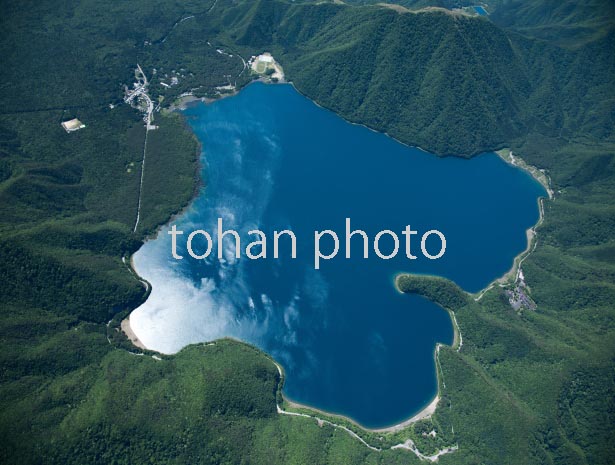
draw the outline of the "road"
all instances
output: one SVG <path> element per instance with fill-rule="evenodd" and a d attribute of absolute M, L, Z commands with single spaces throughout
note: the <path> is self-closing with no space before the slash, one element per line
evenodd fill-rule
<path fill-rule="evenodd" d="M 148 93 L 148 86 L 149 82 L 145 74 L 139 64 L 137 64 L 137 72 L 135 73 L 137 80 L 135 88 L 131 91 L 127 90 L 127 94 L 123 101 L 134 106 L 134 100 L 140 98 L 144 100 L 147 107 L 143 110 L 144 114 L 143 118 L 146 124 L 146 131 L 143 149 L 143 153 L 139 189 L 137 213 L 133 232 L 136 232 L 139 225 L 142 201 L 142 196 L 145 166 L 146 162 L 146 151 L 149 131 L 157 128 L 152 124 L 153 118 L 154 104 Z"/>

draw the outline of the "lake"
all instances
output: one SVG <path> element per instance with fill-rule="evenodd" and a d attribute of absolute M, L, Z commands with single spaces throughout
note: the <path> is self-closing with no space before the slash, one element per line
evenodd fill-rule
<path fill-rule="evenodd" d="M 433 351 L 437 343 L 452 344 L 453 328 L 448 312 L 423 298 L 396 292 L 393 280 L 398 272 L 426 273 L 449 278 L 469 292 L 477 292 L 509 270 L 516 255 L 526 248 L 526 229 L 535 224 L 539 216 L 537 198 L 546 192 L 529 174 L 504 162 L 495 154 L 484 154 L 469 160 L 454 157 L 440 158 L 415 148 L 405 146 L 386 136 L 347 122 L 303 97 L 291 86 L 254 83 L 235 96 L 207 105 L 199 103 L 183 112 L 203 147 L 202 164 L 204 187 L 184 213 L 171 221 L 178 229 L 215 231 L 218 218 L 224 219 L 224 226 L 244 233 L 257 228 L 266 232 L 290 228 L 297 236 L 297 259 L 289 258 L 290 247 L 280 246 L 280 259 L 252 260 L 232 256 L 232 243 L 225 241 L 225 259 L 219 261 L 214 253 L 205 261 L 187 257 L 184 240 L 178 242 L 183 261 L 172 258 L 168 225 L 134 255 L 134 269 L 154 286 L 150 298 L 130 316 L 134 332 L 148 348 L 173 354 L 186 345 L 231 336 L 255 345 L 273 356 L 286 370 L 285 396 L 291 400 L 350 417 L 366 427 L 384 427 L 407 419 L 431 401 L 438 390 Z M 363 258 L 361 238 L 353 238 L 351 259 L 343 258 L 343 248 L 337 258 L 321 262 L 320 270 L 314 270 L 313 235 L 315 230 L 333 229 L 343 238 L 346 218 L 372 238 L 384 228 L 400 233 L 407 224 L 421 233 L 435 228 L 447 236 L 446 254 L 436 261 L 421 256 L 411 261 L 401 252 L 393 259 Z M 382 249 L 390 250 L 393 242 L 382 239 Z M 426 244 L 438 250 L 436 242 Z"/>

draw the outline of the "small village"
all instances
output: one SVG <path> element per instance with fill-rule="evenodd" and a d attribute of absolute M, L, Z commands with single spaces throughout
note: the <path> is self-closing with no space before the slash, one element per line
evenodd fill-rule
<path fill-rule="evenodd" d="M 537 307 L 536 303 L 532 299 L 529 294 L 529 289 L 525 283 L 523 271 L 519 267 L 517 278 L 513 288 L 504 291 L 508 299 L 511 306 L 515 311 L 520 312 L 524 310 L 530 310 L 535 311 Z"/>

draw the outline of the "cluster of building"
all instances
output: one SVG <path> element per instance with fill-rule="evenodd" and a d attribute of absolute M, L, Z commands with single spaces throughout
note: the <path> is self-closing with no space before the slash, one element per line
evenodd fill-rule
<path fill-rule="evenodd" d="M 525 282 L 523 272 L 519 267 L 518 276 L 513 289 L 505 290 L 505 294 L 508 298 L 510 304 L 515 311 L 530 310 L 536 310 L 537 306 L 536 304 L 529 295 L 529 291 Z"/>

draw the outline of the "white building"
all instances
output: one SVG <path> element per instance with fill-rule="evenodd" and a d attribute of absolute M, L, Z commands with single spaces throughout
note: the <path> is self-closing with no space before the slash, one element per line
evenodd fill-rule
<path fill-rule="evenodd" d="M 66 130 L 67 133 L 73 132 L 86 127 L 79 119 L 75 118 L 74 119 L 66 121 L 61 123 L 62 127 Z"/>

